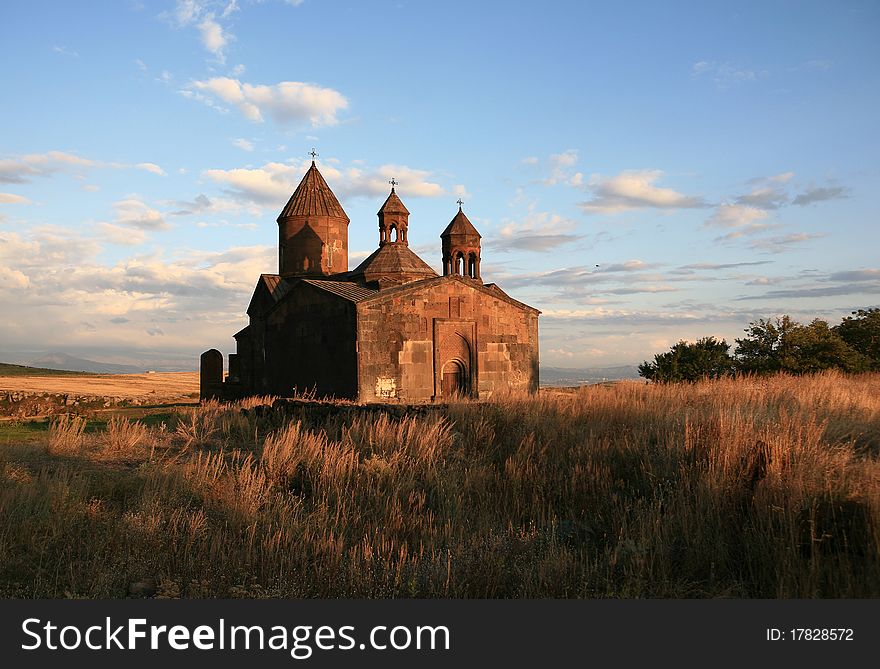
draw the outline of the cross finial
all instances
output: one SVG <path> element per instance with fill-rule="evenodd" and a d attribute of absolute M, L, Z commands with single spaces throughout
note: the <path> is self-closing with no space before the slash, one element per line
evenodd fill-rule
<path fill-rule="evenodd" d="M 464 203 L 460 197 L 457 201 L 457 202 L 459 205 L 460 211 Z"/>
<path fill-rule="evenodd" d="M 315 158 L 319 155 L 316 151 L 314 147 L 313 147 L 311 151 L 307 154 L 312 156 L 312 163 L 314 164 L 315 162 Z"/>
<path fill-rule="evenodd" d="M 395 180 L 397 179 L 392 178 L 388 183 L 392 185 L 392 192 L 397 184 L 398 186 L 399 184 L 399 182 Z"/>

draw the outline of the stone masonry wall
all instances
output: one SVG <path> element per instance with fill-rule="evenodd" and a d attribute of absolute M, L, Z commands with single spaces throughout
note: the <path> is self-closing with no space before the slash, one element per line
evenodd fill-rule
<path fill-rule="evenodd" d="M 298 285 L 278 306 L 266 316 L 265 335 L 262 351 L 253 351 L 254 357 L 263 357 L 265 362 L 266 393 L 289 397 L 295 389 L 301 392 L 313 390 L 320 397 L 354 398 L 357 392 L 357 371 L 355 329 L 355 308 L 353 303 L 303 283 Z"/>
<path fill-rule="evenodd" d="M 471 360 L 466 362 L 471 379 L 473 395 L 484 399 L 501 390 L 535 391 L 538 383 L 538 346 L 537 315 L 464 280 L 449 278 L 407 291 L 397 291 L 383 299 L 358 304 L 358 351 L 359 397 L 361 401 L 424 402 L 439 397 L 439 368 L 446 362 L 443 358 L 444 343 L 435 339 L 458 334 L 467 341 L 467 349 L 457 343 L 456 359 L 463 356 L 462 351 L 471 349 Z"/>

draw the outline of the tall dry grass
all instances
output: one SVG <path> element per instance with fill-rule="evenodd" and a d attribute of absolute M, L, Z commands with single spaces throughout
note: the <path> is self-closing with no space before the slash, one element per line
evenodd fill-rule
<path fill-rule="evenodd" d="M 419 597 L 864 597 L 880 595 L 880 375 L 845 376 L 829 373 L 815 376 L 726 379 L 690 385 L 648 386 L 635 382 L 484 402 L 459 402 L 427 416 L 394 419 L 380 413 L 294 411 L 291 415 L 249 411 L 258 404 L 206 405 L 194 412 L 181 412 L 168 430 L 142 427 L 147 437 L 134 439 L 137 429 L 120 421 L 107 431 L 104 444 L 60 423 L 50 432 L 49 458 L 0 463 L 0 595 L 32 597 L 121 597 L 133 583 L 154 583 L 158 596 Z"/>

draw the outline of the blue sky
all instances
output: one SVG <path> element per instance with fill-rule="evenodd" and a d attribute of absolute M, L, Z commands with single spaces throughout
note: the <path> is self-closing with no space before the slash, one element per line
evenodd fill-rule
<path fill-rule="evenodd" d="M 410 246 L 439 270 L 439 234 L 457 210 L 457 198 L 483 236 L 483 277 L 541 310 L 541 363 L 562 368 L 637 363 L 681 340 L 712 334 L 732 341 L 752 319 L 788 313 L 805 322 L 817 316 L 835 322 L 854 309 L 880 305 L 878 127 L 880 6 L 875 2 L 506 2 L 146 0 L 139 2 L 32 2 L 3 5 L 0 23 L 0 84 L 0 310 L 0 358 L 21 362 L 51 349 L 109 361 L 187 368 L 209 346 L 229 353 L 258 274 L 276 271 L 276 216 L 303 174 L 314 145 L 322 172 L 349 214 L 352 267 L 378 245 L 376 214 L 393 176 L 410 215 Z"/>

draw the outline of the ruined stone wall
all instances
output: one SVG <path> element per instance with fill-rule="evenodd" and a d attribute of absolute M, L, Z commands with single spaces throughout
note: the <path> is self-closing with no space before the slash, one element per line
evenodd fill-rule
<path fill-rule="evenodd" d="M 442 399 L 440 372 L 448 357 L 461 361 L 469 376 L 472 395 L 484 399 L 501 390 L 536 391 L 538 382 L 538 346 L 537 313 L 513 304 L 505 299 L 457 278 L 445 277 L 409 291 L 390 293 L 386 299 L 371 300 L 358 305 L 358 336 L 359 396 L 362 401 L 391 401 L 414 402 Z"/>
<path fill-rule="evenodd" d="M 263 348 L 265 360 L 263 371 L 267 383 L 260 392 L 289 397 L 295 389 L 301 392 L 314 389 L 318 397 L 354 398 L 357 392 L 357 360 L 355 336 L 355 308 L 353 303 L 303 283 L 298 285 L 280 304 L 266 315 Z M 254 356 L 258 361 L 261 351 L 254 351 Z"/>

